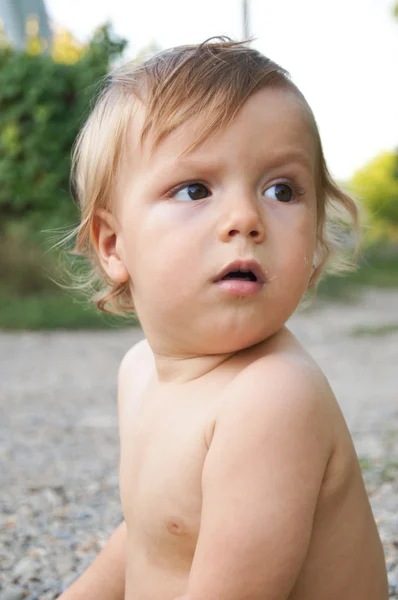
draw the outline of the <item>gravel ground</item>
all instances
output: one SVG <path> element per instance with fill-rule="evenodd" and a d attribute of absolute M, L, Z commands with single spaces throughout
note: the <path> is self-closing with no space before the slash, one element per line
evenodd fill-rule
<path fill-rule="evenodd" d="M 0 333 L 0 600 L 52 600 L 91 562 L 121 518 L 118 490 L 118 440 L 116 406 L 116 376 L 119 363 L 126 350 L 144 334 L 139 329 L 105 332 Z M 291 328 L 313 355 L 329 378 L 353 436 L 371 503 L 384 546 L 390 585 L 390 598 L 398 598 L 398 291 L 367 290 L 356 305 L 318 304 L 310 312 L 297 313 L 290 321 Z"/>

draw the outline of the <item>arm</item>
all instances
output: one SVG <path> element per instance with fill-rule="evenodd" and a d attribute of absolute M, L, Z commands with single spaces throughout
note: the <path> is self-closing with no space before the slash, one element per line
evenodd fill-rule
<path fill-rule="evenodd" d="M 237 381 L 222 412 L 218 417 L 212 441 L 205 461 L 202 476 L 202 510 L 200 530 L 186 593 L 188 600 L 285 600 L 289 596 L 301 569 L 309 546 L 315 510 L 321 485 L 332 450 L 332 441 L 326 407 L 325 386 L 320 380 L 296 367 L 274 364 L 271 370 L 264 373 L 264 367 L 251 369 Z"/>
<path fill-rule="evenodd" d="M 111 536 L 104 547 L 89 568 L 60 596 L 58 600 L 124 600 L 125 582 L 125 559 L 126 527 L 123 521 Z"/>

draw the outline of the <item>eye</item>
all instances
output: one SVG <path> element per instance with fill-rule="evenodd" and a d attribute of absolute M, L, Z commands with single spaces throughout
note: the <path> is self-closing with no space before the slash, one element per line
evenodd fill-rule
<path fill-rule="evenodd" d="M 192 200 L 199 200 L 207 197 L 211 194 L 208 189 L 204 184 L 198 182 L 194 182 L 179 188 L 175 191 L 171 190 L 170 196 L 177 200 L 183 201 Z"/>
<path fill-rule="evenodd" d="M 273 195 L 274 199 L 280 202 L 288 203 L 295 199 L 294 192 L 293 188 L 291 186 L 284 183 L 278 183 L 265 190 L 264 194 L 269 191 L 274 189 Z"/>

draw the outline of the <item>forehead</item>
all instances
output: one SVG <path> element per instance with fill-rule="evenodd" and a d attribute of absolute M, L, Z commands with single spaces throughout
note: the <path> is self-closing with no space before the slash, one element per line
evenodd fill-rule
<path fill-rule="evenodd" d="M 137 106 L 129 135 L 129 166 L 130 174 L 141 175 L 167 170 L 177 165 L 189 164 L 194 161 L 208 157 L 213 160 L 218 156 L 222 159 L 234 154 L 252 161 L 255 155 L 261 162 L 267 157 L 283 162 L 284 158 L 291 160 L 296 157 L 299 162 L 307 164 L 307 169 L 314 172 L 316 159 L 316 143 L 310 116 L 298 97 L 293 91 L 279 88 L 264 88 L 249 97 L 228 125 L 216 129 L 210 137 L 188 152 L 187 150 L 200 136 L 209 114 L 198 114 L 172 131 L 157 147 L 153 149 L 153 136 L 149 135 L 141 146 L 140 137 L 146 114 L 144 105 Z"/>

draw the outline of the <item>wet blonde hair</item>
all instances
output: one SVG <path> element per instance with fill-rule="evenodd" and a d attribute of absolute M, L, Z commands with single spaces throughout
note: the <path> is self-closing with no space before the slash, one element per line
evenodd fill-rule
<path fill-rule="evenodd" d="M 90 115 L 77 139 L 73 154 L 72 180 L 81 215 L 80 224 L 67 237 L 77 236 L 73 253 L 89 258 L 90 271 L 78 287 L 88 292 L 100 310 L 114 314 L 125 315 L 134 309 L 129 282 L 115 283 L 109 278 L 100 265 L 92 235 L 96 209 L 111 207 L 119 168 L 126 151 L 128 128 L 134 116 L 134 106 L 137 98 L 147 109 L 140 142 L 150 137 L 152 152 L 167 135 L 194 116 L 203 115 L 204 126 L 200 134 L 184 152 L 188 152 L 230 123 L 245 101 L 256 91 L 270 87 L 286 89 L 294 93 L 313 132 L 317 150 L 316 174 L 317 222 L 317 239 L 315 267 L 308 287 L 314 291 L 326 266 L 335 272 L 352 269 L 352 263 L 343 251 L 351 231 L 358 231 L 358 211 L 354 200 L 337 185 L 328 171 L 316 122 L 311 109 L 302 94 L 291 80 L 287 71 L 257 51 L 247 46 L 247 42 L 237 42 L 224 37 L 210 39 L 199 45 L 180 46 L 161 52 L 140 65 L 130 62 L 109 74 Z"/>

